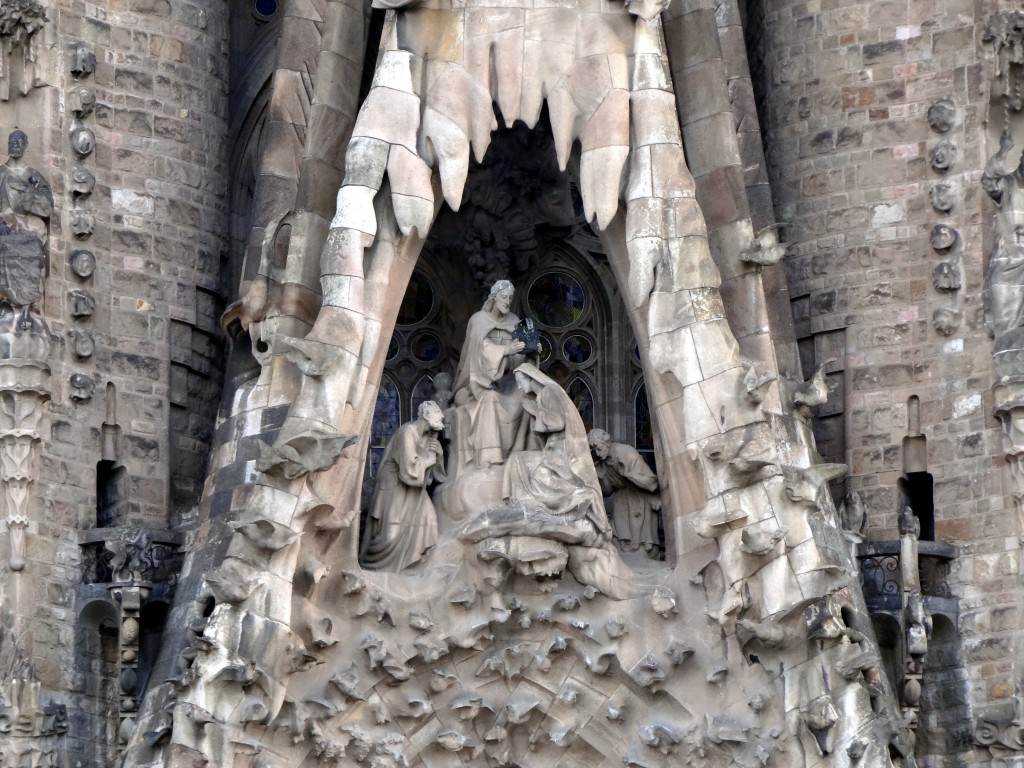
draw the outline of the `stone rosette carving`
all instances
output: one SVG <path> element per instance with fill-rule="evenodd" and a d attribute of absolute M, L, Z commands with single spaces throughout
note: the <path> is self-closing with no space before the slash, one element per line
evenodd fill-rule
<path fill-rule="evenodd" d="M 956 245 L 959 240 L 959 233 L 953 226 L 946 224 L 940 223 L 933 226 L 930 236 L 930 242 L 933 248 L 939 252 L 945 252 L 949 251 Z"/>
<path fill-rule="evenodd" d="M 956 108 L 951 100 L 943 98 L 935 101 L 928 108 L 926 117 L 930 127 L 934 131 L 941 134 L 948 133 L 952 128 L 956 120 Z"/>

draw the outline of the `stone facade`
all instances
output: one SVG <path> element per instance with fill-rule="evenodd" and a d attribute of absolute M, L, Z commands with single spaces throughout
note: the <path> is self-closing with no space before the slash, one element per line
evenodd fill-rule
<path fill-rule="evenodd" d="M 457 19 L 445 2 L 377 9 L 342 0 L 204 2 L 25 0 L 0 8 L 0 133 L 25 132 L 0 173 L 0 765 L 672 765 L 701 762 L 773 765 L 1021 762 L 1024 501 L 1020 471 L 1018 325 L 1011 319 L 1015 293 L 1013 172 L 1024 140 L 1020 98 L 1022 20 L 1014 8 L 991 2 L 727 2 L 517 4 L 480 2 Z M 623 455 L 658 467 L 645 511 L 653 544 L 619 556 L 615 537 L 556 540 L 552 523 L 486 535 L 462 523 L 499 508 L 481 500 L 504 470 L 432 493 L 441 532 L 412 576 L 374 571 L 358 552 L 387 438 L 416 419 L 418 403 L 433 397 L 456 425 L 467 329 L 496 277 L 513 281 L 517 315 L 534 316 L 553 354 L 537 365 L 534 398 L 559 420 L 573 474 L 600 507 L 602 491 L 580 428 L 607 427 Z M 541 288 L 555 279 L 584 293 L 571 320 L 544 319 Z M 459 432 L 432 430 L 452 470 Z M 414 290 L 434 295 L 419 313 Z"/>

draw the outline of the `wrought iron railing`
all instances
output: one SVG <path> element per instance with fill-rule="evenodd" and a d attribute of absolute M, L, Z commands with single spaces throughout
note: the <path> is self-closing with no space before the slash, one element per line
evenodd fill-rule
<path fill-rule="evenodd" d="M 866 600 L 894 598 L 901 595 L 903 587 L 900 561 L 902 544 L 898 541 L 866 541 L 858 546 L 862 588 Z M 926 598 L 932 597 L 949 599 L 953 597 L 949 582 L 951 565 L 956 556 L 956 546 L 939 542 L 918 541 L 918 569 L 922 595 Z"/>

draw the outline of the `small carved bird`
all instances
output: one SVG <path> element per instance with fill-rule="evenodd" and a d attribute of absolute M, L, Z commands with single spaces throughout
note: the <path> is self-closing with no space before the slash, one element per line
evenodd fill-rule
<path fill-rule="evenodd" d="M 785 537 L 788 532 L 788 528 L 782 527 L 777 527 L 770 531 L 763 528 L 748 526 L 741 533 L 740 549 L 749 554 L 757 556 L 764 556 L 773 550 L 777 543 Z"/>
<path fill-rule="evenodd" d="M 673 640 L 670 644 L 665 652 L 674 666 L 679 666 L 686 662 L 694 653 L 695 649 L 687 643 L 679 640 Z"/>
<path fill-rule="evenodd" d="M 666 725 L 658 724 L 642 724 L 638 730 L 638 734 L 641 741 L 647 746 L 658 750 L 666 755 L 674 746 L 679 744 L 681 739 L 674 729 Z"/>
<path fill-rule="evenodd" d="M 436 742 L 444 749 L 451 752 L 459 752 L 468 745 L 469 739 L 462 734 L 450 730 L 440 733 L 436 738 Z"/>
<path fill-rule="evenodd" d="M 437 669 L 432 671 L 429 686 L 434 693 L 440 693 L 451 687 L 457 680 L 455 676 L 443 670 Z"/>
<path fill-rule="evenodd" d="M 409 625 L 418 631 L 425 632 L 429 632 L 434 628 L 435 624 L 427 615 L 419 611 L 415 610 L 409 613 Z"/>
<path fill-rule="evenodd" d="M 625 718 L 625 706 L 609 704 L 607 705 L 605 715 L 607 720 L 614 722 L 622 722 Z"/>
<path fill-rule="evenodd" d="M 300 534 L 291 530 L 287 527 L 266 519 L 259 519 L 247 522 L 235 522 L 229 523 L 230 527 L 261 549 L 269 551 L 277 551 L 292 543 Z"/>
<path fill-rule="evenodd" d="M 737 630 L 747 635 L 747 639 L 757 638 L 767 648 L 777 648 L 783 645 L 787 637 L 784 628 L 776 622 L 770 619 L 762 622 L 756 622 L 746 619 L 738 619 L 737 624 Z"/>
<path fill-rule="evenodd" d="M 358 669 L 354 661 L 344 670 L 340 671 L 330 678 L 329 682 L 349 699 L 364 701 L 365 697 L 358 689 L 359 679 Z"/>
<path fill-rule="evenodd" d="M 652 610 L 664 618 L 668 618 L 673 614 L 678 613 L 676 596 L 672 590 L 666 587 L 656 587 L 650 599 L 650 603 Z"/>
<path fill-rule="evenodd" d="M 766 396 L 771 383 L 776 381 L 777 377 L 773 373 L 769 372 L 759 375 L 754 365 L 751 365 L 744 376 L 742 381 L 746 398 L 752 404 L 758 404 L 762 402 Z"/>
<path fill-rule="evenodd" d="M 506 704 L 507 719 L 509 723 L 516 725 L 526 722 L 529 718 L 531 713 L 541 702 L 535 698 L 527 696 L 520 696 L 510 701 Z"/>
<path fill-rule="evenodd" d="M 483 704 L 483 700 L 478 694 L 463 692 L 455 697 L 452 701 L 450 707 L 456 714 L 460 720 L 473 720 L 478 716 Z"/>
<path fill-rule="evenodd" d="M 262 579 L 246 577 L 235 567 L 230 564 L 234 561 L 229 561 L 205 577 L 206 585 L 218 603 L 236 604 L 245 600 L 254 592 L 256 588 L 264 583 Z"/>
<path fill-rule="evenodd" d="M 415 692 L 407 697 L 405 701 L 399 701 L 395 708 L 395 712 L 398 716 L 413 719 L 420 719 L 434 712 L 428 696 L 422 692 Z"/>
<path fill-rule="evenodd" d="M 829 389 L 825 372 L 825 368 L 837 360 L 833 358 L 829 358 L 817 368 L 812 377 L 793 393 L 793 401 L 795 405 L 816 406 L 824 404 L 827 400 Z"/>
<path fill-rule="evenodd" d="M 433 663 L 449 653 L 449 648 L 447 643 L 444 638 L 429 635 L 425 635 L 414 641 L 413 645 L 417 650 L 420 657 L 427 663 Z"/>

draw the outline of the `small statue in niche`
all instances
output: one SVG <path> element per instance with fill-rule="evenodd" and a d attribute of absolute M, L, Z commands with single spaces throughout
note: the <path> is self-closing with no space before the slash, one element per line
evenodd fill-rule
<path fill-rule="evenodd" d="M 426 401 L 419 406 L 417 419 L 400 427 L 388 442 L 379 471 L 373 501 L 362 538 L 360 562 L 367 569 L 398 572 L 413 566 L 436 544 L 438 536 L 437 516 L 427 489 L 434 481 L 444 481 L 443 452 L 438 438 L 445 426 L 441 408 L 433 401 Z"/>
<path fill-rule="evenodd" d="M 1005 173 L 1006 158 L 1013 145 L 1013 140 L 1008 130 L 1004 130 L 1000 138 L 999 150 L 987 162 L 981 181 L 982 187 L 998 207 L 993 248 L 984 282 L 983 301 L 987 323 L 996 337 L 1024 324 L 1024 201 L 1024 154 L 1016 169 Z"/>
<path fill-rule="evenodd" d="M 616 542 L 625 551 L 643 550 L 649 557 L 657 559 L 662 555 L 659 527 L 661 501 L 658 492 L 658 481 L 656 476 L 635 448 L 625 444 L 612 441 L 609 433 L 602 429 L 593 429 L 588 434 L 588 440 L 603 493 L 608 498 L 607 505 Z"/>

